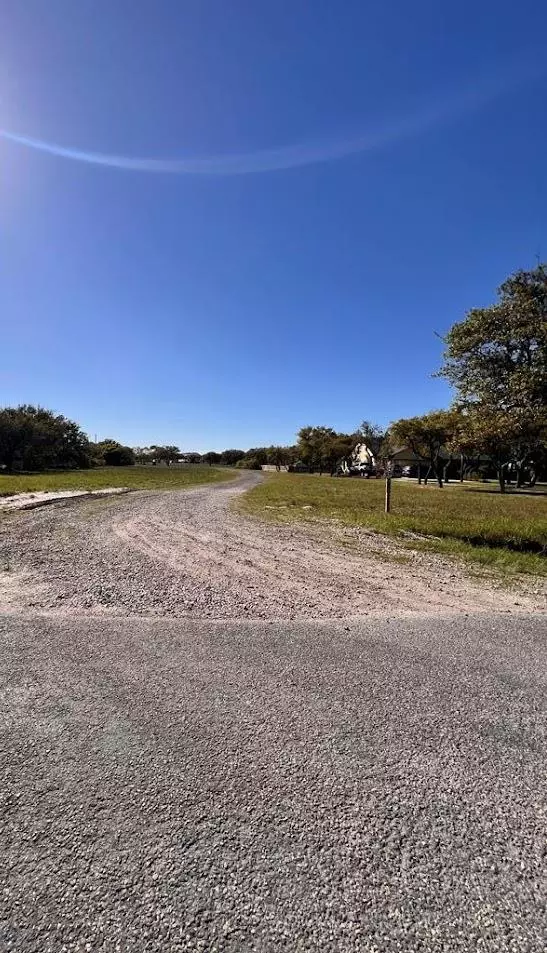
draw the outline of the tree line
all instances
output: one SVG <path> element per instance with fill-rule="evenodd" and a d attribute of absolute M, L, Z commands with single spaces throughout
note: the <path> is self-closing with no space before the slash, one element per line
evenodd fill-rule
<path fill-rule="evenodd" d="M 90 440 L 77 423 L 48 409 L 32 405 L 0 408 L 0 467 L 8 472 L 19 471 L 33 471 L 53 469 L 83 469 L 102 465 L 119 466 L 135 464 L 135 457 L 132 449 L 110 438 L 95 443 Z"/>
<path fill-rule="evenodd" d="M 517 271 L 500 286 L 495 303 L 487 307 L 472 309 L 450 329 L 444 340 L 443 364 L 437 375 L 447 380 L 453 388 L 454 399 L 450 407 L 395 421 L 385 431 L 366 420 L 354 433 L 340 433 L 326 426 L 301 428 L 295 446 L 252 449 L 240 458 L 237 466 L 290 465 L 299 462 L 308 470 L 333 470 L 341 460 L 350 459 L 356 444 L 365 443 L 381 466 L 386 466 L 399 448 L 408 448 L 425 468 L 424 477 L 431 475 L 441 488 L 450 468 L 465 472 L 495 472 L 502 493 L 511 479 L 520 487 L 529 473 L 547 474 L 547 264 L 540 264 L 534 269 Z"/>
<path fill-rule="evenodd" d="M 387 430 L 366 421 L 352 433 L 342 433 L 326 426 L 307 426 L 300 429 L 295 445 L 259 447 L 183 454 L 176 445 L 130 448 L 111 438 L 95 443 L 89 440 L 78 424 L 49 410 L 31 405 L 0 408 L 0 467 L 7 471 L 144 464 L 169 465 L 180 462 L 255 468 L 267 465 L 282 467 L 299 465 L 308 471 L 334 471 L 341 461 L 351 459 L 356 444 L 366 444 L 380 464 L 386 465 L 399 447 L 410 449 L 442 487 L 448 468 L 456 457 L 462 470 L 482 470 L 486 465 L 496 473 L 502 493 L 510 477 L 520 486 L 527 470 L 532 467 L 545 473 L 547 462 L 547 264 L 542 264 L 531 270 L 514 272 L 499 288 L 496 302 L 488 307 L 471 310 L 446 334 L 443 364 L 437 374 L 449 381 L 455 394 L 451 407 L 393 422 Z"/>

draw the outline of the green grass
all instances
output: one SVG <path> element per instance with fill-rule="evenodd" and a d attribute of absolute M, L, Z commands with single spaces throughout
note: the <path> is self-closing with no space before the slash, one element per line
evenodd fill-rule
<path fill-rule="evenodd" d="M 441 490 L 436 485 L 420 486 L 413 482 L 394 480 L 392 484 L 392 513 L 384 514 L 384 480 L 335 479 L 296 474 L 274 474 L 244 496 L 241 504 L 246 511 L 264 518 L 283 522 L 296 521 L 336 520 L 347 525 L 363 526 L 398 538 L 405 546 L 449 553 L 471 559 L 476 563 L 510 572 L 525 572 L 547 575 L 547 496 L 538 489 L 536 493 L 508 492 L 503 496 L 497 492 L 494 485 L 472 484 L 449 484 Z M 406 534 L 419 534 L 417 539 Z"/>
<path fill-rule="evenodd" d="M 96 490 L 109 487 L 129 487 L 133 489 L 176 489 L 194 485 L 222 481 L 232 479 L 235 475 L 233 470 L 198 465 L 184 467 L 159 467 L 145 466 L 123 467 L 104 467 L 86 470 L 54 471 L 32 474 L 0 474 L 0 496 L 24 492 L 80 489 L 85 490 Z"/>

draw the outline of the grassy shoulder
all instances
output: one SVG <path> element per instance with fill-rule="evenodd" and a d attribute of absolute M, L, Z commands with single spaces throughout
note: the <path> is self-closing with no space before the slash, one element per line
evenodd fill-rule
<path fill-rule="evenodd" d="M 355 480 L 282 473 L 270 475 L 243 497 L 241 504 L 245 511 L 267 519 L 284 522 L 297 521 L 337 520 L 346 525 L 363 526 L 400 539 L 405 545 L 457 555 L 487 566 L 507 571 L 547 575 L 547 497 L 540 492 L 499 494 L 491 484 L 449 484 L 441 490 L 436 485 L 420 486 L 416 483 L 394 480 L 392 486 L 392 513 L 384 514 L 384 481 Z M 407 534 L 416 534 L 417 538 L 409 539 Z"/>
<path fill-rule="evenodd" d="M 233 470 L 196 465 L 184 467 L 156 467 L 150 466 L 106 467 L 84 470 L 54 471 L 32 474 L 0 474 L 0 496 L 10 495 L 23 492 L 32 492 L 62 490 L 96 490 L 112 487 L 128 487 L 132 489 L 177 489 L 196 485 L 233 479 L 236 474 Z"/>

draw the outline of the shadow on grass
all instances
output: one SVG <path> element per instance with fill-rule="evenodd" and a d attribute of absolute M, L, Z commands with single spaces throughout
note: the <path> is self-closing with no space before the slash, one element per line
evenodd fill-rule
<path fill-rule="evenodd" d="M 507 487 L 504 496 L 523 496 L 538 497 L 547 496 L 547 488 L 542 487 L 538 489 L 533 488 L 525 489 L 518 489 L 510 487 Z M 493 494 L 502 496 L 498 487 L 493 486 L 484 488 L 466 487 L 465 490 L 466 493 L 484 494 Z"/>

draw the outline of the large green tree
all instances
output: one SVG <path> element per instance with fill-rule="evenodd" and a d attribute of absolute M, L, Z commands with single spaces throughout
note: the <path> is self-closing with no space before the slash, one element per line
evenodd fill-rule
<path fill-rule="evenodd" d="M 91 459 L 90 445 L 87 437 L 76 423 L 47 409 L 30 405 L 22 405 L 0 409 L 0 465 L 9 470 L 37 470 L 54 468 L 90 467 Z"/>
<path fill-rule="evenodd" d="M 336 432 L 332 428 L 324 426 L 313 427 L 309 426 L 301 429 L 298 433 L 298 441 L 296 449 L 297 456 L 311 471 L 318 470 L 320 474 L 324 471 L 333 471 L 340 460 L 350 456 L 358 442 L 355 434 L 347 434 Z"/>
<path fill-rule="evenodd" d="M 471 310 L 462 321 L 455 324 L 446 335 L 445 363 L 439 374 L 449 379 L 463 401 L 480 402 L 505 411 L 524 407 L 545 409 L 547 402 L 547 265 L 541 265 L 530 271 L 518 271 L 504 282 L 498 290 L 498 301 L 489 307 Z"/>
<path fill-rule="evenodd" d="M 547 266 L 543 264 L 532 270 L 518 271 L 507 279 L 498 290 L 498 300 L 489 307 L 471 310 L 462 321 L 455 324 L 447 334 L 444 365 L 439 373 L 451 382 L 457 393 L 458 402 L 463 411 L 460 429 L 461 442 L 479 452 L 488 453 L 497 467 L 501 491 L 505 489 L 505 477 L 508 467 L 516 468 L 519 485 L 526 465 L 544 452 L 547 432 Z"/>

